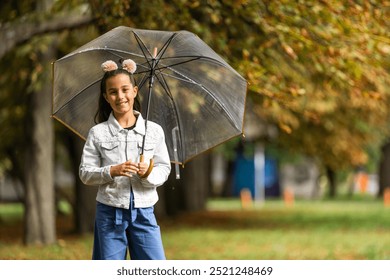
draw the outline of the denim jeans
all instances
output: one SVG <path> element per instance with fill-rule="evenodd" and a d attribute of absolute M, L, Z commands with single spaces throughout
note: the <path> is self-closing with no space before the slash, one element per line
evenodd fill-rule
<path fill-rule="evenodd" d="M 131 260 L 164 260 L 165 256 L 161 238 L 160 228 L 157 223 L 154 213 L 154 207 L 142 208 L 134 208 L 133 199 L 131 196 L 129 209 L 118 208 L 110 206 L 97 202 L 95 225 L 93 254 L 92 259 L 97 260 L 123 260 L 127 258 L 127 248 L 129 251 Z"/>

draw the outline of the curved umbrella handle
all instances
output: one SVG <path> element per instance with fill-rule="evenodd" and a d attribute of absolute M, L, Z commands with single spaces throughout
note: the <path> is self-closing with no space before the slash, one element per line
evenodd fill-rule
<path fill-rule="evenodd" d="M 154 161 L 151 157 L 150 161 L 149 166 L 147 170 L 144 175 L 143 175 L 139 177 L 144 178 L 148 177 L 152 170 L 154 166 Z M 142 153 L 140 156 L 140 162 L 144 162 L 144 156 Z"/>

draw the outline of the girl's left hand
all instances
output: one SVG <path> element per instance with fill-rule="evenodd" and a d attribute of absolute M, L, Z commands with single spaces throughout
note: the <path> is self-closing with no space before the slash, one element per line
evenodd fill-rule
<path fill-rule="evenodd" d="M 139 169 L 137 173 L 140 176 L 142 176 L 147 172 L 149 165 L 147 162 L 139 162 L 138 165 L 138 169 Z"/>

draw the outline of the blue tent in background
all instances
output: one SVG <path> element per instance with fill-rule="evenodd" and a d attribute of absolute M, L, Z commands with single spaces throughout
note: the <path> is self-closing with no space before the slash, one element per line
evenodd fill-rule
<path fill-rule="evenodd" d="M 236 159 L 234 164 L 233 185 L 233 196 L 239 196 L 242 189 L 249 189 L 253 197 L 255 197 L 256 191 L 255 192 L 256 184 L 256 175 L 263 181 L 265 197 L 276 197 L 280 196 L 279 174 L 277 160 L 271 157 L 272 156 L 265 155 L 264 160 L 264 165 L 263 172 L 256 171 L 255 160 L 255 155 L 244 155 L 245 152 L 239 151 Z"/>

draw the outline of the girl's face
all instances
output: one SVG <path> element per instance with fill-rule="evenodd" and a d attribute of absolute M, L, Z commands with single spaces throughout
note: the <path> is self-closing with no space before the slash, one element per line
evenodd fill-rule
<path fill-rule="evenodd" d="M 124 115 L 128 113 L 133 113 L 133 108 L 134 100 L 137 94 L 138 88 L 133 86 L 128 75 L 124 74 L 119 74 L 114 76 L 107 79 L 106 82 L 106 91 L 104 95 L 105 98 L 110 105 L 113 111 L 115 116 Z"/>

